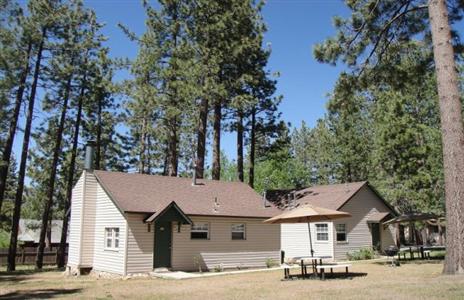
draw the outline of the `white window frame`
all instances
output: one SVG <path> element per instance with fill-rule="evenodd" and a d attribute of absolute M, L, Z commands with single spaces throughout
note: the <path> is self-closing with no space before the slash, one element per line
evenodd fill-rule
<path fill-rule="evenodd" d="M 120 232 L 120 228 L 118 227 L 105 227 L 104 232 L 104 249 L 109 250 L 119 250 L 121 245 Z M 116 242 L 117 240 L 117 244 L 116 246 Z M 110 243 L 107 242 L 111 241 L 110 242 Z"/>
<path fill-rule="evenodd" d="M 210 238 L 210 223 L 204 222 L 206 223 L 195 223 L 191 225 L 190 235 L 190 239 L 193 240 L 209 240 Z M 199 232 L 202 233 L 206 232 L 207 234 L 207 238 L 193 238 L 191 234 L 195 232 Z M 206 231 L 204 228 L 200 228 L 196 229 L 194 228 L 195 226 L 202 227 L 206 227 Z"/>
<path fill-rule="evenodd" d="M 327 223 L 317 223 L 315 224 L 316 232 L 316 241 L 319 242 L 328 242 L 329 240 L 329 224 Z M 323 234 L 327 236 L 327 238 L 325 239 L 320 239 L 319 237 L 320 233 L 322 236 Z M 321 228 L 325 228 L 325 230 L 323 231 L 318 230 Z"/>
<path fill-rule="evenodd" d="M 231 225 L 231 240 L 235 240 L 239 241 L 242 240 L 246 240 L 246 224 L 244 223 L 234 223 L 232 224 Z M 243 233 L 243 237 L 241 238 L 235 238 L 233 237 L 233 233 Z M 239 229 L 235 228 L 238 226 L 243 226 L 243 229 Z"/>
<path fill-rule="evenodd" d="M 337 243 L 348 243 L 347 228 L 347 227 L 346 223 L 335 224 L 335 238 Z M 343 233 L 345 235 L 345 239 L 343 240 L 338 240 L 338 235 L 339 233 Z M 343 231 L 339 230 L 338 226 L 343 226 Z"/>

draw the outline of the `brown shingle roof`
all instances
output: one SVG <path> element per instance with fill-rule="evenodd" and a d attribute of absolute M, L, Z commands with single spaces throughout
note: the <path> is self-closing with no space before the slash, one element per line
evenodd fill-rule
<path fill-rule="evenodd" d="M 346 202 L 364 186 L 368 183 L 365 181 L 361 182 L 358 182 L 342 184 L 320 185 L 297 190 L 275 191 L 268 191 L 267 196 L 268 200 L 283 209 L 304 204 L 308 204 L 325 208 L 336 210 L 340 209 Z M 292 200 L 293 196 L 295 200 Z"/>
<path fill-rule="evenodd" d="M 151 175 L 133 174 L 118 172 L 94 171 L 96 178 L 121 211 L 126 212 L 155 213 L 163 209 L 173 201 L 188 215 L 203 215 L 249 217 L 256 217 L 269 218 L 281 212 L 275 207 L 265 208 L 262 198 L 246 184 L 239 182 L 228 182 L 197 179 L 198 185 L 192 187 L 192 180 L 188 178 L 183 178 Z"/>

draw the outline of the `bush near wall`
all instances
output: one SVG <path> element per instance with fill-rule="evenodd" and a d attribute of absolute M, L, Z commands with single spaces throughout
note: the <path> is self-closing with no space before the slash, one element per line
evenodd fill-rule
<path fill-rule="evenodd" d="M 347 255 L 348 259 L 351 260 L 365 260 L 372 259 L 376 257 L 376 252 L 371 248 L 367 247 L 365 248 L 361 248 L 360 250 L 352 251 L 348 252 Z"/>

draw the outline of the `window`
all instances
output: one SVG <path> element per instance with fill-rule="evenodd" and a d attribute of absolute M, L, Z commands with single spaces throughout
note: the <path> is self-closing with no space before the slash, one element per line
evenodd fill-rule
<path fill-rule="evenodd" d="M 347 240 L 346 228 L 346 224 L 337 224 L 336 227 L 336 241 L 339 242 L 346 242 Z"/>
<path fill-rule="evenodd" d="M 119 228 L 105 228 L 105 248 L 110 249 L 118 249 L 119 247 Z"/>
<path fill-rule="evenodd" d="M 328 224 L 316 224 L 316 227 L 317 241 L 328 241 Z"/>
<path fill-rule="evenodd" d="M 191 228 L 191 239 L 209 239 L 209 224 L 207 223 L 200 223 L 198 224 L 193 224 Z"/>
<path fill-rule="evenodd" d="M 245 232 L 246 232 L 245 228 L 245 224 L 241 223 L 242 224 L 232 224 L 231 229 L 231 234 L 232 240 L 244 240 L 246 239 L 246 235 Z"/>

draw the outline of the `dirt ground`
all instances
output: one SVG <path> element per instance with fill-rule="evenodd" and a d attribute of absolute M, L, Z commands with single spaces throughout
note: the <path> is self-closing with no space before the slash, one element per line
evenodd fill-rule
<path fill-rule="evenodd" d="M 355 299 L 464 299 L 464 276 L 441 276 L 442 261 L 426 261 L 403 264 L 399 267 L 393 268 L 378 262 L 353 264 L 352 271 L 355 276 L 347 279 L 307 280 L 298 279 L 283 281 L 283 271 L 262 272 L 183 280 L 170 280 L 150 278 L 110 279 L 98 279 L 92 276 L 66 277 L 60 272 L 52 269 L 39 272 L 25 270 L 12 273 L 0 272 L 0 299 L 50 298 L 111 299 L 199 299 L 207 300 L 222 299 L 330 299 L 338 298 Z"/>

